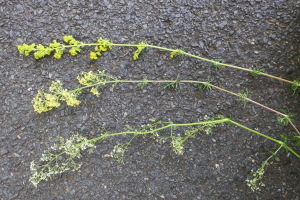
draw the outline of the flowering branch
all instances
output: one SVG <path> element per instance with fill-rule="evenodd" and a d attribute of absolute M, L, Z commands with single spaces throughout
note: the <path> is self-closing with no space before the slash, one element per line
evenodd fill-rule
<path fill-rule="evenodd" d="M 90 59 L 95 60 L 103 54 L 100 53 L 107 51 L 107 47 L 111 50 L 113 46 L 132 47 L 138 47 L 133 57 L 134 60 L 138 59 L 140 54 L 144 48 L 149 48 L 147 47 L 159 49 L 171 52 L 169 57 L 173 58 L 176 54 L 182 57 L 185 55 L 208 62 L 213 63 L 217 70 L 222 66 L 233 68 L 250 72 L 254 77 L 261 75 L 276 79 L 288 83 L 292 85 L 293 94 L 294 96 L 295 92 L 300 85 L 300 78 L 293 81 L 288 80 L 261 72 L 261 67 L 256 67 L 252 70 L 228 64 L 221 63 L 222 59 L 215 60 L 211 60 L 198 56 L 188 53 L 183 50 L 179 49 L 171 49 L 153 45 L 150 45 L 145 42 L 141 42 L 140 44 L 116 44 L 111 41 L 107 40 L 103 40 L 102 37 L 99 38 L 98 43 L 84 43 L 76 40 L 71 36 L 64 36 L 63 38 L 65 43 L 67 43 L 70 45 L 66 45 L 59 43 L 55 40 L 46 48 L 42 44 L 37 45 L 33 44 L 29 45 L 25 44 L 18 46 L 18 49 L 21 54 L 25 54 L 25 56 L 29 56 L 30 52 L 35 52 L 34 55 L 36 59 L 40 59 L 46 55 L 50 55 L 52 51 L 55 51 L 54 58 L 60 59 L 63 52 L 65 48 L 71 48 L 69 51 L 72 56 L 77 55 L 77 52 L 80 52 L 82 47 L 87 46 L 95 46 L 95 52 L 92 51 L 90 54 Z"/>

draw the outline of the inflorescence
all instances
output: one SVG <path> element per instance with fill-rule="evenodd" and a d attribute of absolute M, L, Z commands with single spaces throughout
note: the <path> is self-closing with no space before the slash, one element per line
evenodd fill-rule
<path fill-rule="evenodd" d="M 287 146 L 288 145 L 287 138 L 284 134 L 282 135 L 283 141 L 277 140 L 241 125 L 220 115 L 219 119 L 206 117 L 202 122 L 187 124 L 175 124 L 171 121 L 165 122 L 158 120 L 154 120 L 152 124 L 145 125 L 138 129 L 127 128 L 125 132 L 110 134 L 105 130 L 104 134 L 96 138 L 88 139 L 80 135 L 74 135 L 69 139 L 58 137 L 60 143 L 53 146 L 42 154 L 41 161 L 46 162 L 44 165 L 38 165 L 34 162 L 31 162 L 31 170 L 32 176 L 29 180 L 36 186 L 41 180 L 47 180 L 55 175 L 71 169 L 74 171 L 79 169 L 81 165 L 75 162 L 75 158 L 81 158 L 80 152 L 87 149 L 91 153 L 95 147 L 96 141 L 112 136 L 121 135 L 133 134 L 131 140 L 123 144 L 117 144 L 111 154 L 119 163 L 124 163 L 124 155 L 132 140 L 137 136 L 151 134 L 153 138 L 159 139 L 163 141 L 171 140 L 170 145 L 175 153 L 181 155 L 184 153 L 183 143 L 190 137 L 194 137 L 197 132 L 203 131 L 208 134 L 211 133 L 212 128 L 218 124 L 226 122 L 234 124 L 271 140 L 275 142 L 280 146 L 262 165 L 256 172 L 252 171 L 254 179 L 250 180 L 246 180 L 253 191 L 258 190 L 258 185 L 263 186 L 262 177 L 264 173 L 264 169 L 270 159 L 276 156 L 277 152 L 282 148 L 287 152 L 290 151 L 300 159 L 300 156 Z M 237 100 L 245 105 L 249 101 L 279 114 L 277 121 L 284 126 L 290 123 L 299 135 L 300 134 L 292 122 L 292 117 L 297 114 L 291 115 L 289 111 L 281 113 L 248 99 L 248 90 L 236 94 L 213 85 L 209 80 L 205 82 L 179 80 L 179 75 L 175 81 L 169 81 L 165 80 L 159 81 L 148 81 L 146 75 L 141 81 L 119 80 L 111 76 L 106 75 L 103 70 L 97 73 L 91 72 L 83 72 L 77 76 L 79 83 L 83 86 L 71 91 L 62 88 L 62 83 L 59 81 L 53 81 L 49 89 L 50 93 L 45 93 L 43 89 L 39 90 L 36 96 L 32 101 L 33 106 L 35 111 L 39 113 L 46 112 L 52 109 L 60 106 L 60 101 L 64 101 L 70 106 L 76 106 L 81 103 L 77 98 L 82 89 L 89 88 L 92 93 L 98 97 L 100 93 L 98 88 L 108 83 L 117 83 L 121 82 L 134 83 L 138 83 L 138 86 L 145 86 L 151 83 L 167 83 L 164 88 L 177 88 L 180 82 L 191 83 L 199 83 L 198 88 L 201 90 L 207 89 L 209 92 L 213 87 L 239 97 Z M 251 73 L 255 78 L 259 75 L 262 75 L 277 79 L 292 84 L 293 96 L 300 85 L 300 78 L 293 81 L 289 81 L 284 79 L 266 74 L 261 72 L 261 67 L 256 66 L 253 70 L 246 69 L 232 65 L 221 63 L 222 59 L 220 57 L 217 61 L 207 59 L 187 53 L 183 50 L 177 49 L 169 49 L 157 46 L 149 45 L 145 42 L 137 44 L 115 44 L 111 41 L 100 38 L 96 44 L 86 44 L 76 40 L 71 36 L 64 36 L 63 39 L 68 45 L 60 43 L 55 40 L 46 47 L 41 44 L 37 45 L 33 43 L 30 45 L 24 44 L 18 46 L 18 51 L 28 57 L 31 52 L 34 52 L 34 58 L 39 59 L 54 52 L 54 57 L 60 59 L 65 49 L 70 48 L 69 52 L 73 56 L 77 55 L 83 46 L 95 46 L 95 51 L 90 53 L 90 58 L 95 61 L 101 54 L 114 46 L 126 46 L 137 47 L 132 59 L 137 60 L 143 49 L 150 47 L 171 51 L 170 56 L 172 59 L 176 55 L 182 56 L 187 55 L 202 60 L 213 63 L 216 70 L 220 70 L 222 66 L 226 66 L 247 71 Z M 184 136 L 180 134 L 175 135 L 174 131 L 176 126 L 189 126 L 190 128 L 186 130 Z M 170 136 L 162 136 L 159 131 L 170 127 Z M 300 136 L 294 136 L 293 139 L 296 143 L 296 145 L 300 145 Z M 65 161 L 59 162 L 61 155 L 65 155 Z"/>
<path fill-rule="evenodd" d="M 36 59 L 40 59 L 46 55 L 50 55 L 55 50 L 54 58 L 60 59 L 62 55 L 65 48 L 71 48 L 69 51 L 73 56 L 80 52 L 82 47 L 87 46 L 95 46 L 95 52 L 90 52 L 90 58 L 93 60 L 99 59 L 97 58 L 103 54 L 101 53 L 107 51 L 107 48 L 112 49 L 113 46 L 121 46 L 138 47 L 133 56 L 133 59 L 136 60 L 140 57 L 139 56 L 143 49 L 150 47 L 168 51 L 171 51 L 170 56 L 172 59 L 176 54 L 183 58 L 184 55 L 186 55 L 202 60 L 213 63 L 214 67 L 218 70 L 223 66 L 225 66 L 250 72 L 255 78 L 259 75 L 262 75 L 277 79 L 291 84 L 293 92 L 294 95 L 296 90 L 300 85 L 300 78 L 293 81 L 290 81 L 261 72 L 261 67 L 256 66 L 253 70 L 247 69 L 232 65 L 221 63 L 222 59 L 220 58 L 216 60 L 211 60 L 187 53 L 183 50 L 179 49 L 170 49 L 158 46 L 150 45 L 143 41 L 138 44 L 115 44 L 111 41 L 107 40 L 103 40 L 102 37 L 99 38 L 98 43 L 87 44 L 76 40 L 71 36 L 63 36 L 64 42 L 70 45 L 66 45 L 59 43 L 55 40 L 48 46 L 50 47 L 45 47 L 41 44 L 37 45 L 33 44 L 29 45 L 25 44 L 18 46 L 18 49 L 21 54 L 25 54 L 25 56 L 29 56 L 30 52 L 35 52 L 34 55 Z"/>

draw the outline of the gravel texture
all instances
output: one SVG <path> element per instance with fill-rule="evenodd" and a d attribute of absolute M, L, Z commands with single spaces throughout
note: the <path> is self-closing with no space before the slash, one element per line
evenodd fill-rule
<path fill-rule="evenodd" d="M 91 43 L 101 37 L 120 43 L 136 43 L 146 41 L 150 44 L 171 48 L 186 48 L 186 52 L 212 59 L 222 58 L 223 62 L 251 69 L 264 64 L 263 72 L 291 80 L 300 77 L 299 64 L 300 1 L 294 0 L 206 0 L 202 1 L 194 0 L 154 0 L 148 1 L 138 0 L 68 0 L 48 0 L 8 1 L 0 0 L 0 176 L 0 199 L 185 199 L 300 199 L 300 161 L 292 154 L 280 153 L 267 169 L 263 179 L 266 186 L 254 194 L 244 181 L 251 176 L 251 170 L 257 170 L 269 155 L 268 151 L 276 151 L 276 144 L 232 125 L 215 128 L 210 135 L 202 134 L 185 142 L 185 155 L 179 156 L 172 151 L 169 144 L 142 137 L 135 139 L 124 157 L 124 165 L 117 163 L 115 159 L 106 157 L 117 143 L 128 141 L 129 137 L 116 137 L 97 143 L 97 148 L 93 154 L 83 153 L 81 170 L 62 174 L 49 181 L 40 183 L 36 189 L 29 181 L 31 160 L 39 160 L 42 152 L 51 146 L 58 135 L 68 138 L 77 132 L 91 139 L 100 134 L 100 128 L 105 122 L 108 132 L 121 132 L 126 124 L 136 128 L 149 122 L 152 117 L 179 122 L 195 122 L 207 115 L 212 117 L 221 114 L 226 116 L 230 113 L 236 121 L 278 139 L 283 132 L 291 137 L 293 130 L 290 126 L 282 127 L 277 123 L 275 114 L 249 103 L 244 107 L 235 101 L 235 97 L 216 90 L 199 92 L 196 85 L 181 83 L 178 90 L 164 90 L 161 83 L 140 88 L 133 84 L 121 84 L 103 87 L 101 97 L 96 97 L 86 90 L 78 98 L 83 102 L 77 107 L 69 107 L 63 103 L 61 107 L 43 114 L 34 113 L 31 101 L 43 86 L 47 91 L 52 81 L 60 80 L 66 89 L 75 89 L 78 84 L 76 77 L 81 71 L 102 70 L 121 79 L 141 79 L 145 76 L 154 80 L 175 79 L 179 73 L 181 79 L 206 80 L 208 76 L 214 79 L 213 83 L 236 93 L 247 88 L 250 98 L 277 110 L 288 107 L 293 114 L 299 112 L 299 89 L 293 97 L 288 84 L 260 76 L 255 80 L 249 73 L 224 67 L 218 72 L 208 63 L 188 57 L 171 59 L 168 52 L 155 49 L 142 52 L 137 61 L 132 60 L 135 48 L 116 47 L 106 52 L 97 61 L 90 61 L 89 54 L 93 47 L 86 47 L 75 58 L 66 52 L 59 61 L 51 56 L 36 61 L 32 54 L 28 57 L 19 54 L 15 45 L 32 43 L 48 45 L 54 38 L 61 42 L 64 35 L 72 35 L 78 40 Z M 295 125 L 300 129 L 299 114 L 295 118 Z M 300 152 L 299 147 L 291 146 L 295 151 Z"/>

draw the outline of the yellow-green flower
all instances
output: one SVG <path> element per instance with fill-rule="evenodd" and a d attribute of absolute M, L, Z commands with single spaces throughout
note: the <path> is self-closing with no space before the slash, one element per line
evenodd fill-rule
<path fill-rule="evenodd" d="M 98 43 L 102 43 L 104 41 L 101 36 L 98 40 Z"/>
<path fill-rule="evenodd" d="M 93 59 L 97 60 L 96 59 L 98 58 L 95 52 L 91 52 L 90 54 L 90 58 Z"/>
<path fill-rule="evenodd" d="M 101 38 L 98 40 L 99 46 L 95 46 L 95 51 L 96 52 L 91 52 L 91 59 L 97 59 L 97 56 L 101 56 L 102 55 L 101 52 L 103 52 L 107 51 L 106 45 L 107 46 L 111 49 L 112 49 L 109 41 L 108 40 L 104 40 Z M 95 56 L 94 54 L 95 53 Z"/>
<path fill-rule="evenodd" d="M 180 50 L 181 49 L 177 49 L 173 51 L 172 51 L 170 55 L 171 58 L 175 57 L 173 56 L 177 54 L 182 57 L 184 56 L 184 51 Z"/>
<path fill-rule="evenodd" d="M 49 46 L 52 48 L 61 48 L 61 44 L 59 43 L 55 40 L 54 39 L 52 44 L 51 42 Z"/>
<path fill-rule="evenodd" d="M 107 51 L 107 48 L 103 47 L 105 46 L 100 46 L 100 50 L 103 51 Z"/>
<path fill-rule="evenodd" d="M 77 52 L 80 52 L 82 50 L 78 47 L 72 47 L 69 52 L 70 52 L 72 56 L 77 55 Z"/>
<path fill-rule="evenodd" d="M 26 44 L 20 45 L 17 47 L 19 51 L 19 52 L 23 54 L 24 52 L 25 56 L 28 56 L 30 52 L 35 50 L 35 43 L 30 44 L 32 45 L 28 45 Z"/>
<path fill-rule="evenodd" d="M 142 41 L 137 47 L 138 48 L 135 52 L 134 57 L 133 55 L 134 60 L 138 59 L 138 57 L 141 52 L 145 47 L 144 45 L 146 44 Z"/>
<path fill-rule="evenodd" d="M 93 84 L 98 81 L 99 81 L 97 74 L 91 71 L 90 72 L 86 73 L 88 72 L 83 72 L 79 75 L 77 77 L 78 80 L 81 85 L 83 85 L 88 86 Z"/>
<path fill-rule="evenodd" d="M 66 43 L 67 43 L 71 40 L 73 39 L 72 35 L 68 36 L 64 36 L 63 38 Z"/>
<path fill-rule="evenodd" d="M 63 89 L 61 95 L 63 96 L 59 99 L 64 101 L 68 104 L 67 105 L 71 106 L 75 106 L 74 107 L 80 104 L 82 102 L 76 99 L 77 95 L 73 93 L 69 92 L 65 89 Z"/>
<path fill-rule="evenodd" d="M 173 51 L 172 51 L 170 55 L 171 58 L 173 58 L 175 54 L 176 55 L 178 53 L 178 49 Z"/>
<path fill-rule="evenodd" d="M 141 51 L 146 47 L 141 46 L 145 44 L 144 43 L 143 40 L 138 47 L 137 45 L 138 50 Z"/>
<path fill-rule="evenodd" d="M 107 45 L 110 49 L 112 49 L 112 43 L 108 41 L 110 40 L 103 40 L 101 36 L 98 41 L 100 47 L 103 46 L 101 47 L 106 48 Z"/>
<path fill-rule="evenodd" d="M 56 59 L 60 59 L 61 58 L 61 54 L 57 53 L 55 53 L 54 56 Z"/>
<path fill-rule="evenodd" d="M 138 58 L 138 54 L 136 52 L 133 57 L 134 60 L 137 60 Z"/>
<path fill-rule="evenodd" d="M 32 101 L 33 107 L 34 107 L 34 111 L 39 113 L 46 112 L 50 110 L 55 107 L 59 107 L 60 105 L 60 103 L 58 101 L 58 97 L 55 95 L 50 94 L 46 93 L 45 94 L 43 89 L 42 89 L 40 90 L 39 90 L 37 95 L 36 96 Z"/>
<path fill-rule="evenodd" d="M 72 56 L 76 55 L 77 54 L 75 49 L 71 48 L 69 52 L 70 52 Z"/>
<path fill-rule="evenodd" d="M 99 97 L 100 93 L 99 94 L 98 88 L 93 87 L 90 91 L 91 92 L 98 97 Z"/>
<path fill-rule="evenodd" d="M 50 87 L 49 86 L 49 91 L 53 93 L 60 93 L 62 90 L 62 83 L 58 80 L 56 81 L 52 81 L 52 83 Z"/>
<path fill-rule="evenodd" d="M 54 49 L 47 47 L 46 49 L 43 45 L 39 44 L 40 45 L 36 46 L 37 51 L 34 53 L 35 58 L 38 59 L 44 57 L 46 55 L 50 55 L 53 50 Z M 26 56 L 26 51 L 25 54 Z"/>

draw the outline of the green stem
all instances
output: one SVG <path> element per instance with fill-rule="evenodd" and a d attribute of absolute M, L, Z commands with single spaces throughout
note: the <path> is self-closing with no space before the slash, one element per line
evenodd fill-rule
<path fill-rule="evenodd" d="M 123 149 L 126 150 L 131 142 L 138 134 L 135 134 L 127 144 L 125 148 Z"/>
<path fill-rule="evenodd" d="M 279 145 L 281 146 L 275 151 L 275 153 L 268 157 L 268 159 L 263 162 L 262 169 L 264 169 L 265 165 L 269 163 L 268 162 L 273 156 L 277 154 L 279 150 L 283 147 L 283 145 Z"/>
<path fill-rule="evenodd" d="M 223 119 L 204 122 L 189 123 L 181 124 L 170 124 L 150 131 L 142 132 L 122 132 L 110 134 L 101 135 L 101 136 L 88 140 L 90 142 L 95 142 L 103 138 L 120 135 L 129 134 L 135 134 L 135 135 L 130 141 L 138 135 L 143 135 L 159 131 L 170 127 L 191 126 L 203 125 L 212 124 L 218 124 L 227 122 L 232 123 L 242 128 L 257 134 L 268 139 L 277 143 L 282 146 L 284 146 L 291 152 L 300 159 L 300 156 L 283 142 L 275 139 L 256 131 L 249 128 L 227 118 Z M 59 156 L 72 150 L 80 147 L 81 143 L 79 143 L 74 146 L 62 152 L 57 155 L 51 160 L 43 168 L 40 172 L 44 171 L 45 168 L 49 166 L 49 164 L 59 157 Z"/>
<path fill-rule="evenodd" d="M 278 152 L 283 146 L 284 145 L 280 145 L 280 147 L 276 150 L 274 154 L 276 155 Z M 264 162 L 269 162 L 267 161 L 273 157 L 273 155 L 272 155 Z"/>
<path fill-rule="evenodd" d="M 132 80 L 117 80 L 113 81 L 107 81 L 99 83 L 97 83 L 87 86 L 70 91 L 71 92 L 75 92 L 79 90 L 91 87 L 97 86 L 108 83 L 141 83 L 144 81 L 140 80 L 136 80 L 138 81 Z M 180 80 L 181 83 L 192 83 L 203 84 L 207 84 L 217 89 L 225 92 L 235 96 L 239 97 L 239 95 L 235 93 L 224 89 L 217 86 L 211 84 L 207 82 L 196 81 L 186 80 Z M 248 101 L 266 109 L 280 115 L 284 117 L 287 117 L 287 115 L 285 114 L 268 107 L 257 102 L 248 98 L 244 98 Z M 159 81 L 151 80 L 147 80 L 147 83 L 167 83 L 174 82 L 177 80 L 157 80 Z M 289 121 L 289 122 L 298 134 L 300 135 L 300 133 L 298 130 L 290 120 Z"/>
<path fill-rule="evenodd" d="M 190 135 L 186 136 L 184 140 L 183 139 L 181 143 L 183 144 L 187 139 L 193 135 L 194 134 L 188 134 Z"/>
<path fill-rule="evenodd" d="M 238 123 L 234 121 L 230 120 L 230 122 L 249 131 L 250 131 L 259 135 L 275 142 L 282 146 L 284 146 L 296 156 L 299 158 L 300 158 L 300 156 L 294 151 L 283 142 L 270 137 L 261 133 L 251 129 Z"/>
<path fill-rule="evenodd" d="M 300 158 L 300 155 L 299 155 L 288 146 L 285 146 L 286 148 L 296 156 L 299 158 Z"/>
<path fill-rule="evenodd" d="M 263 134 L 251 129 L 236 122 L 231 120 L 230 122 L 247 130 L 257 134 L 268 139 L 273 141 L 281 145 L 285 145 L 284 144 L 283 142 L 272 138 L 268 136 Z"/>
<path fill-rule="evenodd" d="M 172 126 L 170 123 L 169 125 L 168 125 L 158 128 L 157 129 L 145 132 L 122 132 L 110 134 L 101 135 L 101 136 L 88 140 L 90 142 L 95 142 L 103 138 L 120 135 L 129 134 L 136 134 L 136 136 L 139 135 L 143 135 L 155 132 L 168 128 Z M 205 122 L 192 123 L 180 124 L 173 124 L 173 126 L 192 126 L 206 124 L 215 123 L 213 124 L 223 123 L 228 121 L 231 119 L 223 119 L 221 120 L 217 120 Z M 51 163 L 60 156 L 74 149 L 78 149 L 81 145 L 83 143 L 79 143 L 74 146 L 75 147 L 70 147 L 70 148 L 62 152 L 57 155 L 51 160 L 42 168 L 40 172 L 44 171 L 49 165 Z M 133 136 L 132 140 L 134 138 Z"/>
<path fill-rule="evenodd" d="M 185 126 L 193 126 L 207 124 L 217 124 L 227 122 L 231 119 L 224 118 L 226 119 L 224 119 L 211 121 L 203 122 L 190 123 L 180 124 L 170 124 L 153 130 L 145 132 L 123 132 L 106 135 L 103 135 L 92 139 L 87 141 L 97 141 L 102 138 L 108 136 L 114 136 L 124 134 L 133 134 L 142 135 L 151 133 L 155 132 L 168 128 L 172 126 L 176 127 Z"/>
<path fill-rule="evenodd" d="M 229 67 L 250 72 L 254 71 L 252 70 L 240 67 L 233 65 L 217 62 L 213 60 L 208 59 L 198 56 L 182 51 L 182 54 L 198 59 L 208 62 L 223 66 Z M 130 47 L 138 47 L 136 46 L 149 47 L 167 51 L 172 51 L 170 52 L 177 51 L 174 49 L 166 48 L 158 46 L 145 44 L 142 45 L 138 44 L 118 44 L 110 43 L 109 45 L 113 46 Z M 261 71 L 260 75 L 261 75 L 276 79 L 290 84 L 298 86 L 298 84 L 292 81 L 291 81 L 278 77 L 266 73 L 262 73 Z M 79 45 L 77 45 L 77 47 L 92 46 L 102 45 L 102 43 L 91 43 L 87 44 L 83 43 Z M 68 46 L 64 46 L 64 48 L 75 47 L 75 45 L 66 45 Z M 36 48 L 35 50 L 37 50 Z"/>

